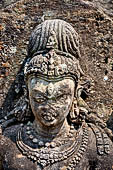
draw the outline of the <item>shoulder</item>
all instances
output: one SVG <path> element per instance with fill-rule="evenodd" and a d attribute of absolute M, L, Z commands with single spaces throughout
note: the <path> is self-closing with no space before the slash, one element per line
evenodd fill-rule
<path fill-rule="evenodd" d="M 15 142 L 10 138 L 11 136 L 11 134 L 9 130 L 7 130 L 2 133 L 0 133 L 0 160 L 2 156 L 3 158 L 4 156 L 8 151 L 9 153 L 9 150 L 15 150 L 16 146 Z"/>
<path fill-rule="evenodd" d="M 21 127 L 20 125 L 14 125 L 16 126 L 12 126 L 7 128 L 2 132 L 2 128 L 0 128 L 0 146 L 7 145 L 7 147 L 10 143 L 12 143 L 10 144 L 15 143 L 16 138 L 18 131 Z"/>
<path fill-rule="evenodd" d="M 15 143 L 17 134 L 19 130 L 20 128 L 21 130 L 21 125 L 15 125 L 11 126 L 5 129 L 3 133 L 3 136 L 9 139 Z"/>
<path fill-rule="evenodd" d="M 88 150 L 87 154 L 89 161 L 91 165 L 91 166 L 95 166 L 95 168 L 99 168 L 100 170 L 107 169 L 112 169 L 113 163 L 113 143 L 104 130 L 100 127 L 93 124 L 91 124 L 88 126 L 89 132 L 89 142 L 87 150 Z"/>

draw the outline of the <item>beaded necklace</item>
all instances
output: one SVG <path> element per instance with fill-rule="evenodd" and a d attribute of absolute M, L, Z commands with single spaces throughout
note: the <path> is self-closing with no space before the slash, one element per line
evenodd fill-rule
<path fill-rule="evenodd" d="M 39 139 L 35 137 L 37 136 L 33 134 L 32 133 L 32 137 L 30 136 L 31 134 L 28 132 L 30 132 L 30 128 L 25 128 L 27 129 L 25 133 L 27 133 L 29 136 L 29 141 L 30 139 L 32 143 L 36 143 L 38 144 L 36 149 L 33 148 L 26 144 L 25 143 L 23 138 L 22 137 L 22 130 L 24 129 L 21 129 L 18 133 L 16 142 L 18 147 L 22 153 L 23 155 L 27 156 L 28 159 L 30 159 L 43 167 L 65 160 L 71 157 L 72 155 L 72 159 L 69 164 L 67 168 L 68 169 L 72 168 L 74 164 L 74 167 L 78 164 L 82 157 L 84 152 L 86 151 L 88 140 L 88 128 L 86 124 L 84 122 L 83 125 L 77 130 L 76 137 L 74 131 L 75 131 L 73 126 L 70 129 L 71 133 L 69 131 L 69 135 L 67 136 L 67 141 L 65 137 L 63 140 L 62 139 L 60 145 L 58 145 L 58 142 L 53 141 L 49 143 L 50 142 L 44 143 L 43 141 L 37 140 Z M 60 148 L 63 146 L 65 146 L 65 141 L 68 143 L 70 143 L 70 139 L 72 141 L 73 136 L 75 136 L 73 141 L 72 145 L 62 151 Z M 71 134 L 71 136 L 70 135 Z"/>

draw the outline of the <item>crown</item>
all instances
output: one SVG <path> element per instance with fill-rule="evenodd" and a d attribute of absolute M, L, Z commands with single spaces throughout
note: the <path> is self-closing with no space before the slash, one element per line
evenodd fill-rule
<path fill-rule="evenodd" d="M 30 60 L 27 61 L 24 70 L 25 77 L 26 79 L 28 75 L 33 74 L 40 74 L 42 76 L 47 76 L 51 78 L 53 77 L 56 78 L 68 75 L 70 75 L 70 74 L 74 76 L 80 77 L 79 62 L 78 60 L 69 54 L 62 53 L 54 49 L 51 49 L 49 52 L 45 53 L 39 54 L 35 56 Z"/>

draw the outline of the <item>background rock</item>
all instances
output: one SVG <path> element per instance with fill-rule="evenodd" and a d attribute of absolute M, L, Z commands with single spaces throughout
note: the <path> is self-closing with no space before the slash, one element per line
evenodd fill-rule
<path fill-rule="evenodd" d="M 1 0 L 0 3 L 0 7 L 3 8 L 14 3 L 18 1 L 19 0 Z"/>

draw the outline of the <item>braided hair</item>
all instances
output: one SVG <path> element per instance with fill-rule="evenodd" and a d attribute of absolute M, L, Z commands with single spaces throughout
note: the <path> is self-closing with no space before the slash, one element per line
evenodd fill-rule
<path fill-rule="evenodd" d="M 32 57 L 37 51 L 42 51 L 46 49 L 46 46 L 49 38 L 51 34 L 51 32 L 55 32 L 56 36 L 57 46 L 56 48 L 60 51 L 71 54 L 71 55 L 77 57 L 75 58 L 80 58 L 79 43 L 79 36 L 78 34 L 70 24 L 62 20 L 56 19 L 52 20 L 47 20 L 43 22 L 35 28 L 31 35 L 30 40 L 29 38 L 28 53 L 28 57 Z"/>

